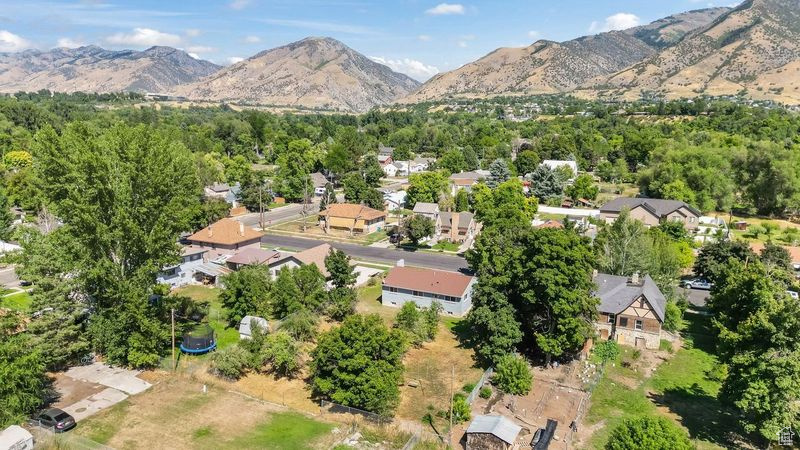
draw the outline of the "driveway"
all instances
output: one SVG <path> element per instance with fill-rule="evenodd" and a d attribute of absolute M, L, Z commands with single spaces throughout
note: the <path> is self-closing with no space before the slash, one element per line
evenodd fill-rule
<path fill-rule="evenodd" d="M 356 265 L 353 271 L 357 274 L 357 278 L 355 284 L 356 287 L 366 285 L 371 278 L 376 275 L 383 272 L 382 270 L 364 266 Z"/>
<path fill-rule="evenodd" d="M 0 285 L 4 286 L 8 288 L 14 288 L 19 287 L 19 279 L 16 274 L 14 267 L 7 267 L 9 268 L 0 269 Z"/>
<path fill-rule="evenodd" d="M 136 377 L 140 372 L 106 365 L 98 362 L 87 366 L 79 366 L 71 368 L 62 375 L 57 376 L 56 387 L 61 395 L 61 399 L 55 406 L 59 407 L 79 421 L 126 399 L 131 395 L 138 394 L 150 388 L 151 384 Z"/>

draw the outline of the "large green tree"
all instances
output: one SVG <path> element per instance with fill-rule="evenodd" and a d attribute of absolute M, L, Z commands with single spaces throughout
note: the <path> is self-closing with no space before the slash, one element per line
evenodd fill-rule
<path fill-rule="evenodd" d="M 311 378 L 312 389 L 315 395 L 342 405 L 355 407 L 383 415 L 391 415 L 399 401 L 399 384 L 402 380 L 403 368 L 402 360 L 406 345 L 399 331 L 390 331 L 378 315 L 353 315 L 345 319 L 341 326 L 335 327 L 319 336 L 317 347 L 312 351 Z"/>
<path fill-rule="evenodd" d="M 250 265 L 224 276 L 222 282 L 224 287 L 220 293 L 219 298 L 226 311 L 227 319 L 232 326 L 238 325 L 244 316 L 251 315 L 269 317 L 272 312 L 272 303 L 273 285 L 268 267 L 261 265 Z"/>
<path fill-rule="evenodd" d="M 34 412 L 42 403 L 47 385 L 47 378 L 45 374 L 45 364 L 41 356 L 41 351 L 33 345 L 29 336 L 19 329 L 23 326 L 23 319 L 21 315 L 11 312 L 0 314 L 0 380 L 0 428 L 4 428 L 9 425 L 20 423 L 30 414 Z"/>
<path fill-rule="evenodd" d="M 424 172 L 410 175 L 409 180 L 410 186 L 407 192 L 406 205 L 412 209 L 417 202 L 437 203 L 442 193 L 446 193 L 449 185 L 446 175 L 440 172 Z"/>
<path fill-rule="evenodd" d="M 642 416 L 625 420 L 613 430 L 606 445 L 606 450 L 691 450 L 695 449 L 687 434 L 667 418 L 659 416 Z"/>

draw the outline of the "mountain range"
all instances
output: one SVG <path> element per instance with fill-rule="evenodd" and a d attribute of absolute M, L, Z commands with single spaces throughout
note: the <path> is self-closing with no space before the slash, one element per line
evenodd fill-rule
<path fill-rule="evenodd" d="M 748 0 L 734 8 L 710 8 L 681 13 L 626 30 L 606 32 L 562 42 L 540 40 L 524 48 L 500 48 L 453 71 L 438 74 L 423 84 L 376 62 L 332 38 L 312 37 L 260 53 L 226 68 L 194 58 L 183 51 L 168 47 L 153 47 L 143 51 L 113 51 L 94 46 L 0 54 L 0 92 L 49 90 L 98 92 L 129 91 L 169 93 L 193 99 L 362 112 L 373 107 L 395 103 L 405 104 L 451 97 L 481 97 L 499 95 L 569 93 L 588 98 L 634 99 L 653 94 L 668 98 L 743 94 L 756 98 L 800 104 L 800 0 Z"/>

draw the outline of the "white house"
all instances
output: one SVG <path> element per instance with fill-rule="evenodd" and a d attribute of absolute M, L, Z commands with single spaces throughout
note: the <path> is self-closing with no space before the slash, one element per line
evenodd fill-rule
<path fill-rule="evenodd" d="M 238 195 L 241 189 L 239 182 L 233 185 L 229 185 L 224 183 L 215 183 L 204 188 L 204 195 L 208 198 L 218 198 L 224 200 L 230 204 L 232 208 L 236 208 L 239 206 L 238 199 Z"/>
<path fill-rule="evenodd" d="M 407 194 L 406 191 L 398 191 L 384 194 L 384 200 L 388 211 L 393 211 L 399 209 L 405 208 Z"/>
<path fill-rule="evenodd" d="M 552 170 L 555 170 L 562 167 L 568 167 L 576 177 L 578 173 L 578 167 L 576 161 L 566 160 L 543 160 L 540 165 L 545 166 Z"/>
<path fill-rule="evenodd" d="M 384 306 L 400 307 L 407 302 L 412 302 L 421 307 L 429 307 L 433 303 L 439 303 L 446 314 L 459 317 L 467 313 L 471 307 L 473 285 L 477 282 L 477 278 L 456 272 L 398 266 L 391 269 L 383 282 L 381 301 Z"/>
<path fill-rule="evenodd" d="M 209 249 L 189 245 L 182 248 L 181 259 L 178 264 L 166 267 L 161 270 L 157 276 L 157 283 L 167 284 L 172 288 L 183 286 L 193 282 L 195 273 L 204 263 L 204 257 Z"/>
<path fill-rule="evenodd" d="M 390 163 L 392 164 L 387 164 L 382 167 L 383 170 L 387 177 L 393 177 L 397 176 L 398 168 L 394 163 Z"/>

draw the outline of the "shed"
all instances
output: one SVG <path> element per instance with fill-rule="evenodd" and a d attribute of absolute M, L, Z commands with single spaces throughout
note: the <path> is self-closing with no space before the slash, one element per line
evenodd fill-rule
<path fill-rule="evenodd" d="M 240 339 L 250 339 L 252 336 L 252 330 L 254 326 L 258 326 L 265 332 L 269 332 L 269 324 L 267 320 L 261 317 L 246 315 L 240 322 L 239 327 L 239 331 Z"/>
<path fill-rule="evenodd" d="M 18 425 L 12 425 L 0 432 L 0 449 L 27 450 L 34 450 L 34 440 L 33 436 L 30 432 Z"/>
<path fill-rule="evenodd" d="M 503 416 L 495 415 L 481 415 L 476 417 L 470 424 L 466 432 L 466 450 L 508 450 L 512 447 L 522 427 Z"/>

